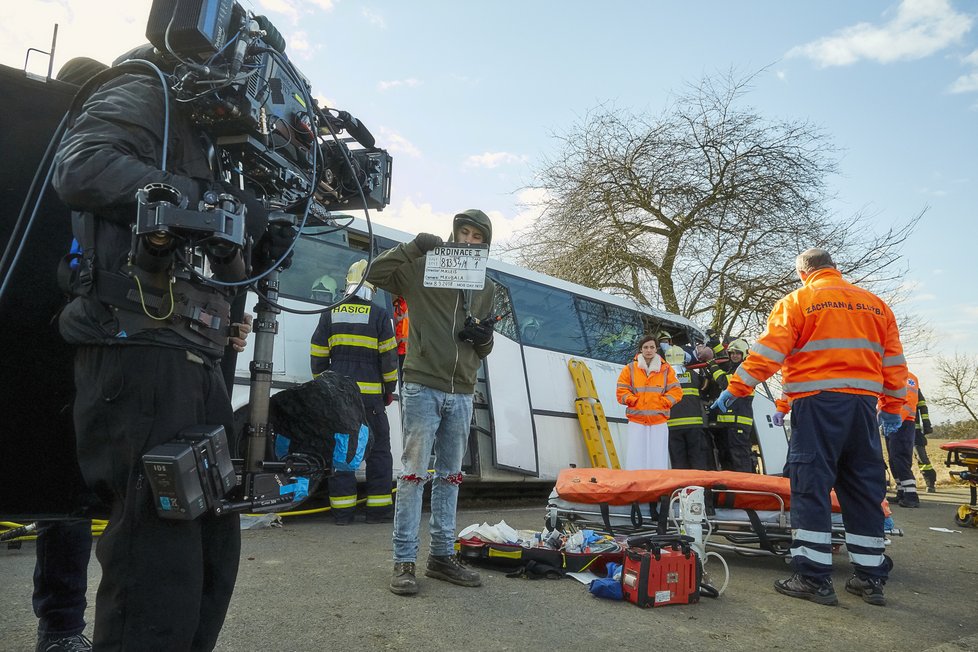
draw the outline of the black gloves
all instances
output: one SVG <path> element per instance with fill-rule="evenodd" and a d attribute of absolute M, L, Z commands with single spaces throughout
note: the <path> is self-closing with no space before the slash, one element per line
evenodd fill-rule
<path fill-rule="evenodd" d="M 496 318 L 490 317 L 481 321 L 470 316 L 466 320 L 464 328 L 457 334 L 460 340 L 471 343 L 477 346 L 486 344 L 493 340 L 494 326 L 497 320 Z"/>
<path fill-rule="evenodd" d="M 416 236 L 413 242 L 421 251 L 423 255 L 435 248 L 443 246 L 444 242 L 440 236 L 428 233 L 421 233 Z"/>
<path fill-rule="evenodd" d="M 252 258 L 253 265 L 256 272 L 263 272 L 281 258 L 292 244 L 296 234 L 291 225 L 280 223 L 271 223 L 255 247 Z M 291 266 L 294 249 L 286 259 L 279 263 L 279 268 L 284 270 Z"/>

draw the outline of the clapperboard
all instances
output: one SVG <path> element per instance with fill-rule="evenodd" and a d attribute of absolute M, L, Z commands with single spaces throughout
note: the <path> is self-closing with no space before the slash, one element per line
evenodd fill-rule
<path fill-rule="evenodd" d="M 424 281 L 424 287 L 478 290 L 484 288 L 489 249 L 488 244 L 472 244 L 450 243 L 434 249 L 426 254 Z"/>

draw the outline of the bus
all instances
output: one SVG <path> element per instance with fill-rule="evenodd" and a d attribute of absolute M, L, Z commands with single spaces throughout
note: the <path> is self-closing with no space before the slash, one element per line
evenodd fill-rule
<path fill-rule="evenodd" d="M 591 465 L 575 407 L 576 392 L 567 363 L 573 358 L 584 362 L 590 369 L 616 448 L 622 440 L 626 423 L 625 408 L 616 401 L 617 378 L 623 366 L 635 356 L 637 343 L 643 334 L 668 331 L 677 345 L 707 340 L 703 331 L 684 317 L 638 305 L 634 302 L 491 258 L 486 271 L 497 287 L 493 314 L 504 316 L 497 324 L 493 352 L 482 362 L 475 391 L 473 420 L 463 468 L 467 483 L 553 483 L 561 469 Z M 312 298 L 312 285 L 324 275 L 331 277 L 342 295 L 348 268 L 354 261 L 368 258 L 415 237 L 408 233 L 374 223 L 372 243 L 364 219 L 337 216 L 340 226 L 307 228 L 297 241 L 291 267 L 280 276 L 280 305 L 287 309 L 312 310 L 328 305 Z M 319 315 L 281 312 L 273 352 L 273 392 L 311 379 L 309 345 Z M 775 408 L 769 394 L 759 391 L 753 404 L 762 467 L 766 473 L 781 474 L 787 450 L 785 431 L 770 422 Z M 233 402 L 239 416 L 247 410 L 250 378 L 247 355 L 237 358 Z M 399 473 L 402 444 L 398 395 L 388 410 L 395 478 Z M 393 314 L 392 297 L 379 288 L 372 299 Z"/>

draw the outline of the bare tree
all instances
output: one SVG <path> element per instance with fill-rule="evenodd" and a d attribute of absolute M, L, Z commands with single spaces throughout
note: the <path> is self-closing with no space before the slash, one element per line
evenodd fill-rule
<path fill-rule="evenodd" d="M 758 332 L 775 301 L 797 286 L 793 258 L 804 249 L 818 245 L 832 252 L 847 278 L 894 290 L 903 276 L 899 263 L 899 248 L 912 231 L 921 214 L 882 234 L 874 234 L 864 213 L 840 221 L 827 214 L 826 178 L 836 171 L 835 149 L 823 131 L 805 121 L 768 121 L 751 108 L 738 108 L 753 78 L 736 79 L 730 74 L 719 78 L 707 78 L 681 96 L 660 116 L 636 115 L 601 105 L 559 138 L 563 146 L 556 157 L 545 161 L 537 172 L 538 186 L 547 190 L 539 220 L 508 246 L 522 264 L 533 269 L 678 313 L 724 333 Z"/>
<path fill-rule="evenodd" d="M 961 410 L 968 414 L 973 421 L 978 422 L 978 368 L 978 356 L 970 356 L 956 352 L 951 359 L 940 355 L 936 356 L 937 372 L 941 385 L 940 393 L 935 396 L 934 402 L 943 407 L 953 410 Z"/>

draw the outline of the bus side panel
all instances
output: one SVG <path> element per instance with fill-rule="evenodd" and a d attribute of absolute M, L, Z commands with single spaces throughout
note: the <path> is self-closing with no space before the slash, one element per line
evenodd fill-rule
<path fill-rule="evenodd" d="M 763 466 L 763 472 L 768 475 L 782 475 L 787 457 L 788 447 L 787 435 L 784 427 L 775 426 L 772 421 L 772 417 L 776 411 L 776 407 L 773 401 L 759 389 L 755 393 L 752 404 L 754 427 L 758 440 Z"/>

